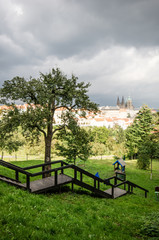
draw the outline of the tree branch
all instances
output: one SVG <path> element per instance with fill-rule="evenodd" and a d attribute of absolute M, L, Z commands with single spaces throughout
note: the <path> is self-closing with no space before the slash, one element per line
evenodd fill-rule
<path fill-rule="evenodd" d="M 60 127 L 55 129 L 52 133 L 52 137 L 53 136 L 55 132 L 63 129 L 67 126 L 65 125 L 64 125 Z"/>
<path fill-rule="evenodd" d="M 69 108 L 68 106 L 64 105 L 59 106 L 55 108 L 55 111 L 60 108 L 65 108 L 70 111 L 71 110 L 77 105 L 75 104 L 73 105 Z"/>
<path fill-rule="evenodd" d="M 33 124 L 35 125 L 30 125 L 31 128 L 36 128 L 41 132 L 43 133 L 46 138 L 46 132 L 40 128 L 37 124 Z"/>

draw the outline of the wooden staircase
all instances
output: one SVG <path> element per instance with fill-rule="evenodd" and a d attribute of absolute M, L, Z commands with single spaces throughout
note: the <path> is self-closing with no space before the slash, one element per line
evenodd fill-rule
<path fill-rule="evenodd" d="M 111 177 L 106 179 L 102 179 L 94 175 L 87 171 L 72 164 L 68 164 L 63 161 L 55 161 L 50 163 L 46 163 L 32 166 L 23 168 L 18 167 L 10 163 L 0 160 L 0 165 L 11 170 L 15 171 L 15 179 L 1 175 L 0 176 L 0 180 L 7 183 L 23 189 L 27 190 L 32 193 L 43 193 L 52 190 L 57 189 L 64 185 L 71 183 L 73 191 L 74 185 L 77 185 L 88 190 L 101 197 L 108 198 L 115 198 L 120 197 L 128 193 L 133 193 L 133 188 L 137 187 L 145 191 L 145 197 L 147 197 L 147 190 L 135 184 L 128 181 L 123 181 L 116 176 Z M 46 165 L 54 165 L 56 164 L 60 164 L 60 167 L 53 168 L 49 170 L 45 170 Z M 26 178 L 26 182 L 22 184 L 19 180 L 19 174 L 24 174 Z M 29 172 L 29 170 L 33 169 L 41 167 L 42 171 L 34 173 Z M 36 176 L 40 176 L 43 178 L 36 180 L 30 182 L 31 178 L 38 177 Z M 53 174 L 53 176 L 45 178 L 45 174 Z M 107 186 L 111 187 L 106 190 L 102 190 Z M 65 173 L 63 172 L 69 170 L 69 173 Z M 110 183 L 110 181 L 114 181 L 114 184 Z M 124 189 L 119 188 L 123 185 Z M 119 185 L 116 181 L 120 181 Z M 128 190 L 125 190 L 127 186 Z"/>

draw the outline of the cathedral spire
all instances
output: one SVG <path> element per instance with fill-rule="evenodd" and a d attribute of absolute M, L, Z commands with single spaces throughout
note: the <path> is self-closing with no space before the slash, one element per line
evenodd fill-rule
<path fill-rule="evenodd" d="M 124 108 L 125 108 L 125 106 L 124 95 L 122 98 L 121 107 Z"/>
<path fill-rule="evenodd" d="M 117 101 L 117 106 L 121 107 L 120 106 L 120 101 L 118 96 Z"/>

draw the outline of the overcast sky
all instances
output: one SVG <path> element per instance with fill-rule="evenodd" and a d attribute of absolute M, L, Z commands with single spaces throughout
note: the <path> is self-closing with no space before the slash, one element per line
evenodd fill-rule
<path fill-rule="evenodd" d="M 146 104 L 150 107 L 159 109 L 159 0 L 44 0 L 0 0 L 0 87 L 5 80 L 9 80 L 18 75 L 27 79 L 31 76 L 38 77 L 40 72 L 47 73 L 54 67 L 58 67 L 69 77 L 72 73 L 79 77 L 79 81 L 91 82 L 89 94 L 92 100 L 98 103 L 102 106 L 110 105 L 115 106 L 118 95 L 121 98 L 131 96 L 136 107 Z"/>

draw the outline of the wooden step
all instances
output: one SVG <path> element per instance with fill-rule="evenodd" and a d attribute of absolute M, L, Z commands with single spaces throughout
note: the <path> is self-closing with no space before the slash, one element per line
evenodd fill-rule
<path fill-rule="evenodd" d="M 114 199 L 122 196 L 127 194 L 127 191 L 116 187 L 115 189 L 114 187 Z M 106 193 L 112 195 L 112 188 L 109 189 L 104 191 Z"/>
<path fill-rule="evenodd" d="M 26 189 L 25 184 L 23 184 L 19 182 L 17 182 L 17 181 L 13 179 L 8 179 L 10 178 L 0 176 L 0 180 L 7 183 L 15 186 L 18 187 L 25 189 Z"/>
<path fill-rule="evenodd" d="M 62 185 L 67 184 L 71 182 L 72 182 L 72 178 L 64 174 L 59 174 L 57 177 L 57 184 L 55 184 L 55 177 L 53 176 L 37 180 L 33 181 L 30 182 L 30 191 L 33 193 L 40 193 L 45 192 L 49 190 L 53 189 Z M 26 188 L 26 184 L 24 184 L 25 186 Z"/>
<path fill-rule="evenodd" d="M 100 190 L 99 189 L 89 185 L 89 184 L 82 182 L 76 179 L 76 180 L 73 181 L 74 183 L 75 184 L 89 190 L 98 195 L 105 198 L 111 198 L 111 194 L 104 191 Z"/>

